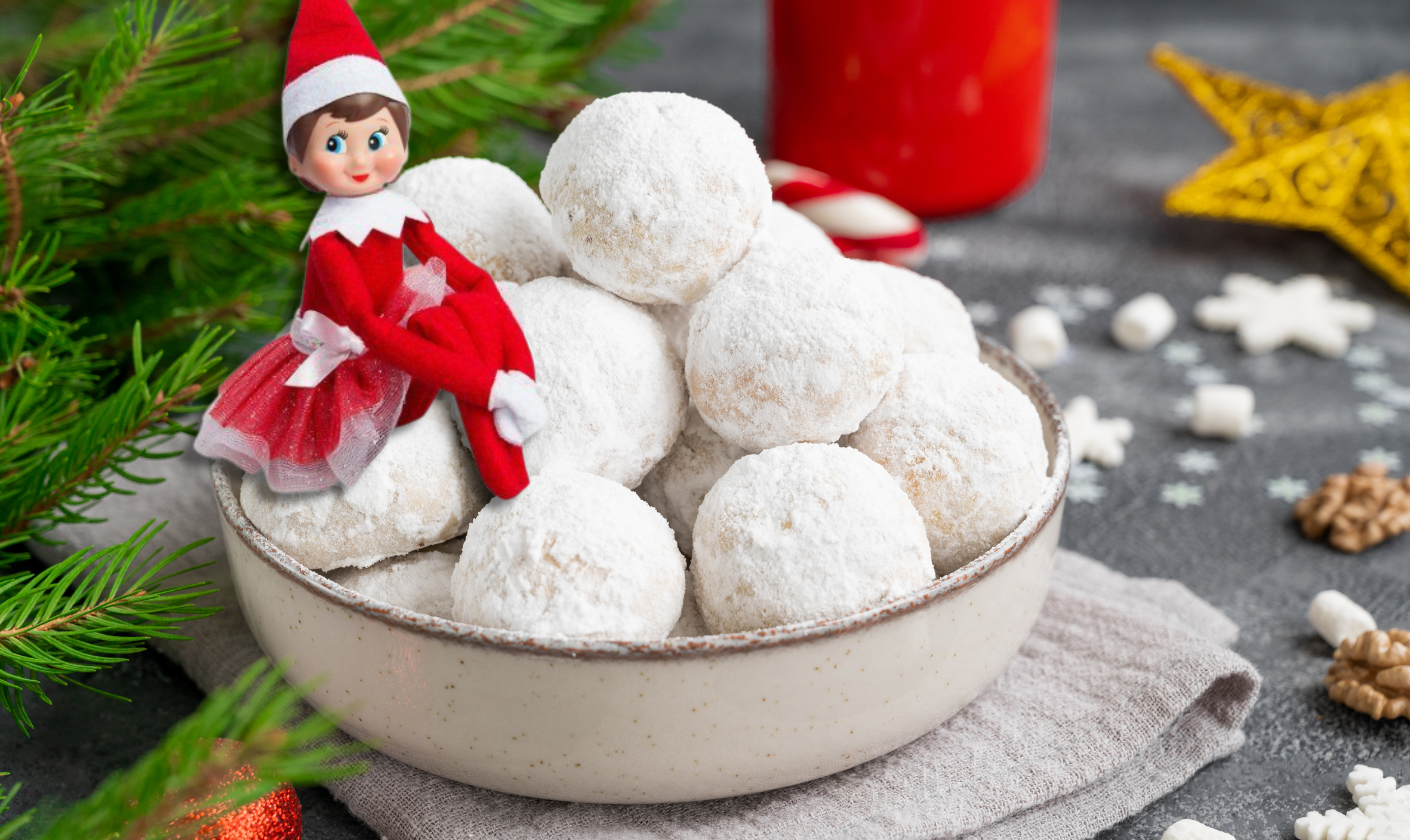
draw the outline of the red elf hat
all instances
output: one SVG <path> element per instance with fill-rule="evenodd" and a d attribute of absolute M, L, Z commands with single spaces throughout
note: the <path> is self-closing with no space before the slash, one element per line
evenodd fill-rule
<path fill-rule="evenodd" d="M 293 125 L 300 118 L 314 112 L 343 97 L 360 93 L 375 93 L 404 104 L 407 100 L 383 61 L 375 45 L 347 0 L 302 0 L 291 34 L 282 101 L 283 135 L 286 140 Z"/>

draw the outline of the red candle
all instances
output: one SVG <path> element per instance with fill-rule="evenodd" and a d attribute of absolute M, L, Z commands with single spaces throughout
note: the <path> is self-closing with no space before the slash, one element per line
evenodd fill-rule
<path fill-rule="evenodd" d="M 771 112 L 773 157 L 817 169 L 881 195 L 922 216 L 954 215 L 980 210 L 1017 195 L 1039 176 L 1045 157 L 1056 0 L 772 0 L 772 91 Z"/>

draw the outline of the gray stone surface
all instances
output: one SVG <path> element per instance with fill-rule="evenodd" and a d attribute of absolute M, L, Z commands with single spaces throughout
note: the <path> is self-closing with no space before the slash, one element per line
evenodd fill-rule
<path fill-rule="evenodd" d="M 1241 837 L 1291 837 L 1292 820 L 1309 810 L 1351 807 L 1342 781 L 1353 763 L 1369 762 L 1400 778 L 1410 772 L 1410 722 L 1373 722 L 1327 700 L 1320 683 L 1331 653 L 1305 622 L 1306 604 L 1318 590 L 1336 587 L 1369 608 L 1384 627 L 1410 624 L 1410 537 L 1350 558 L 1299 538 L 1286 501 L 1269 497 L 1268 483 L 1285 476 L 1315 486 L 1326 473 L 1347 469 L 1364 451 L 1382 447 L 1410 467 L 1410 405 L 1375 426 L 1361 407 L 1378 401 L 1355 367 L 1288 348 L 1261 359 L 1240 354 L 1230 336 L 1199 331 L 1188 317 L 1195 299 L 1213 293 L 1225 272 L 1248 271 L 1276 280 L 1309 271 L 1341 279 L 1347 293 L 1376 303 L 1380 322 L 1355 344 L 1382 351 L 1384 374 L 1410 387 L 1410 305 L 1322 235 L 1167 217 L 1159 210 L 1165 188 L 1225 147 L 1223 138 L 1174 87 L 1144 64 L 1148 48 L 1162 39 L 1210 62 L 1322 94 L 1355 86 L 1410 64 L 1410 4 L 1372 0 L 1189 0 L 1185 2 L 1082 0 L 1063 5 L 1055 82 L 1051 158 L 1043 178 L 1029 194 L 997 212 L 931 227 L 951 259 L 932 259 L 924 271 L 947 281 L 968 303 L 987 302 L 997 318 L 985 330 L 1000 335 L 1006 319 L 1040 295 L 1049 300 L 1091 285 L 1111 292 L 1115 305 L 1149 289 L 1167 295 L 1183 318 L 1172 339 L 1198 348 L 1203 374 L 1254 387 L 1264 430 L 1237 444 L 1197 440 L 1184 431 L 1177 403 L 1190 392 L 1190 366 L 1121 351 L 1106 336 L 1111 308 L 1093 309 L 1068 327 L 1075 349 L 1072 361 L 1045 376 L 1060 398 L 1091 394 L 1107 416 L 1127 416 L 1137 427 L 1126 466 L 1085 476 L 1081 484 L 1106 491 L 1099 500 L 1068 505 L 1063 543 L 1129 574 L 1174 577 L 1223 610 L 1243 628 L 1237 650 L 1260 667 L 1266 681 L 1241 752 L 1198 773 L 1188 784 L 1102 835 L 1106 838 L 1154 838 L 1177 818 L 1192 817 Z M 199 693 L 173 666 L 151 653 L 94 679 L 95 685 L 134 698 L 131 706 L 72 689 L 56 691 L 54 707 L 35 706 L 37 732 L 29 740 L 0 729 L 2 766 L 27 784 L 22 805 L 46 795 L 69 801 L 86 793 L 107 773 L 134 760 L 199 701 Z M 764 137 L 764 5 L 756 0 L 693 0 L 684 4 L 676 29 L 655 36 L 664 49 L 661 60 L 617 74 L 631 88 L 681 90 L 712 100 L 734 114 L 755 137 Z M 308 839 L 373 837 L 322 790 L 302 791 Z M 1198 489 L 1202 502 L 1180 508 L 1161 499 L 1180 482 Z"/>

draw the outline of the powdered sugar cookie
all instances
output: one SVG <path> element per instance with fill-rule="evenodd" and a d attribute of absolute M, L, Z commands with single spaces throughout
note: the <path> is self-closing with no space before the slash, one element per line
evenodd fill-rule
<path fill-rule="evenodd" d="M 539 277 L 564 274 L 568 266 L 567 258 L 553 238 L 549 213 L 532 189 L 509 168 L 489 160 L 457 157 L 439 158 L 406 170 L 390 189 L 407 196 L 429 215 L 438 233 L 497 281 L 523 283 Z"/>
<path fill-rule="evenodd" d="M 629 91 L 590 103 L 567 127 L 550 150 L 540 184 L 544 201 L 552 214 L 554 234 L 578 272 L 593 283 L 624 298 L 641 303 L 691 303 L 701 298 L 745 253 L 761 213 L 770 198 L 770 188 L 754 144 L 735 120 L 709 103 L 678 93 Z"/>
<path fill-rule="evenodd" d="M 727 443 L 704 422 L 693 405 L 688 410 L 685 428 L 670 453 L 648 473 L 637 489 L 639 495 L 666 518 L 674 532 L 681 552 L 688 557 L 692 555 L 692 535 L 698 509 L 708 491 L 735 461 L 747 454 L 745 450 Z"/>
<path fill-rule="evenodd" d="M 805 216 L 781 202 L 773 201 L 764 207 L 749 250 L 772 248 L 787 248 L 838 256 L 842 253 L 824 230 Z"/>
<path fill-rule="evenodd" d="M 1022 521 L 1046 480 L 1048 461 L 1040 419 L 1032 403 L 1014 386 L 979 360 L 951 354 L 913 354 L 905 356 L 905 367 L 896 384 L 847 442 L 885 468 L 910 498 L 924 521 L 936 571 L 944 575 L 959 568 L 995 545 Z"/>
<path fill-rule="evenodd" d="M 436 399 L 422 418 L 392 431 L 386 445 L 350 489 L 339 484 L 323 491 L 279 495 L 270 490 L 262 473 L 246 475 L 241 486 L 241 505 L 253 524 L 280 548 L 310 568 L 320 570 L 368 566 L 381 559 L 403 555 L 463 533 L 471 520 L 491 497 L 477 474 L 468 448 L 463 445 L 448 401 L 444 397 Z"/>
<path fill-rule="evenodd" d="M 705 422 L 729 443 L 754 451 L 796 442 L 832 442 L 852 430 L 874 408 L 900 371 L 903 333 L 890 312 L 867 287 L 853 276 L 854 262 L 844 259 L 788 250 L 766 250 L 748 255 L 696 308 L 692 318 L 686 369 L 690 393 Z"/>
<path fill-rule="evenodd" d="M 886 472 L 859 452 L 833 445 L 795 444 L 740 458 L 707 494 L 696 522 L 692 568 L 697 603 L 707 625 L 715 633 L 737 632 L 853 613 L 917 590 L 935 579 L 924 527 L 914 507 Z"/>
<path fill-rule="evenodd" d="M 879 262 L 855 261 L 856 273 L 884 297 L 891 307 L 894 317 L 902 326 L 905 338 L 904 353 L 946 352 L 978 357 L 979 349 L 970 316 L 959 298 L 941 282 L 907 269 Z"/>
<path fill-rule="evenodd" d="M 621 640 L 665 638 L 680 617 L 685 589 L 685 562 L 663 517 L 623 486 L 597 476 L 574 471 L 550 471 L 534 477 L 528 488 L 512 499 L 496 499 L 486 506 L 467 531 L 464 549 L 452 579 L 453 614 L 456 621 L 535 634 Z"/>
<path fill-rule="evenodd" d="M 462 552 L 463 540 L 457 539 L 399 557 L 386 559 L 365 568 L 344 568 L 329 572 L 327 576 L 339 584 L 364 596 L 410 610 L 447 619 L 452 616 L 451 577 Z"/>
<path fill-rule="evenodd" d="M 533 354 L 539 393 L 548 407 L 549 423 L 525 444 L 524 452 L 530 476 L 552 468 L 582 470 L 634 487 L 669 452 L 684 425 L 687 400 L 680 360 L 669 346 L 664 330 L 643 307 L 624 301 L 590 284 L 566 278 L 544 277 L 518 287 L 509 302 Z"/>

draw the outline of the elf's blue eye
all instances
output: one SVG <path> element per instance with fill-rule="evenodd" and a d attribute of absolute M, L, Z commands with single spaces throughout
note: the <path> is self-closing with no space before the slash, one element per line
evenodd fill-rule
<path fill-rule="evenodd" d="M 342 154 L 346 148 L 346 144 L 344 138 L 339 135 L 334 135 L 327 140 L 325 147 L 328 152 L 335 154 Z"/>
<path fill-rule="evenodd" d="M 383 147 L 385 142 L 386 132 L 380 130 L 371 134 L 368 140 L 369 149 L 375 152 Z"/>

